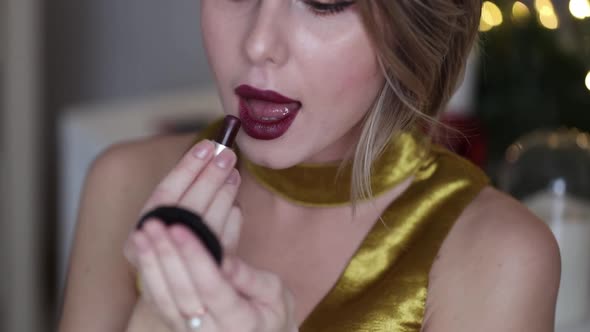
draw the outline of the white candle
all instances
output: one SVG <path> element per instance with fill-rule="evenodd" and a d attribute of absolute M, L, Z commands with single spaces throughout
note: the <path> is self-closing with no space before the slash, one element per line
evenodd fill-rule
<path fill-rule="evenodd" d="M 590 314 L 590 202 L 577 199 L 566 194 L 563 183 L 558 180 L 551 190 L 541 191 L 524 199 L 523 203 L 528 206 L 530 210 L 549 225 L 555 236 L 560 248 L 562 265 L 561 282 L 558 296 L 556 316 L 556 326 L 565 326 L 578 323 L 585 320 Z"/>

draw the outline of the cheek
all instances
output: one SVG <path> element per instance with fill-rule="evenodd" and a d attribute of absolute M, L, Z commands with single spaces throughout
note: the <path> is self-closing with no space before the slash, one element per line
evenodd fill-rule
<path fill-rule="evenodd" d="M 372 52 L 368 49 L 351 48 L 341 53 L 342 55 L 331 67 L 326 64 L 326 70 L 322 77 L 331 77 L 329 87 L 330 98 L 338 98 L 344 101 L 354 96 L 369 96 L 369 99 L 373 99 L 373 95 L 368 92 L 373 92 L 376 88 L 381 86 L 383 79 L 376 60 Z"/>
<path fill-rule="evenodd" d="M 212 71 L 217 79 L 226 79 L 230 73 L 235 72 L 237 63 L 235 55 L 240 54 L 241 36 L 238 32 L 244 31 L 249 10 L 239 2 L 233 2 L 229 0 L 201 0 L 201 11 L 200 24 L 204 48 Z M 247 5 L 252 1 L 246 1 Z"/>
<path fill-rule="evenodd" d="M 331 105 L 330 109 L 337 108 L 342 111 L 365 113 L 384 83 L 384 79 L 377 61 L 376 55 L 371 46 L 368 38 L 363 31 L 355 31 L 345 38 L 341 38 L 336 42 L 324 44 L 314 49 L 309 49 L 304 57 L 305 61 L 300 68 L 305 68 L 307 83 L 307 95 L 314 96 L 314 101 L 320 109 L 326 109 L 321 105 Z"/>

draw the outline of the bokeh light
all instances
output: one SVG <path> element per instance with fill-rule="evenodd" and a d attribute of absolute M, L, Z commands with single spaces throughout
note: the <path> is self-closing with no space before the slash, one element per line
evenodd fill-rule
<path fill-rule="evenodd" d="M 569 5 L 569 9 L 572 16 L 578 19 L 582 19 L 590 17 L 590 2 L 587 0 L 570 0 Z"/>
<path fill-rule="evenodd" d="M 515 22 L 520 22 L 525 20 L 529 18 L 531 14 L 529 8 L 523 3 L 519 1 L 515 1 L 512 7 L 512 17 Z"/>
<path fill-rule="evenodd" d="M 485 1 L 482 6 L 482 9 L 480 23 L 480 31 L 490 31 L 493 27 L 501 25 L 503 21 L 503 17 L 501 11 L 497 5 L 489 1 Z"/>
<path fill-rule="evenodd" d="M 548 29 L 557 29 L 559 26 L 559 20 L 556 14 L 552 3 L 548 0 L 535 0 L 535 8 L 538 13 L 538 18 L 541 25 Z"/>

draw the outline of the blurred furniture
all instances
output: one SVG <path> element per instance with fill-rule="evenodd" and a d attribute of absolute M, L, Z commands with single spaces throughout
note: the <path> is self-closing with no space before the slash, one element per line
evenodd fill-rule
<path fill-rule="evenodd" d="M 88 168 L 96 157 L 109 146 L 119 142 L 156 135 L 176 132 L 197 131 L 203 126 L 222 114 L 217 94 L 213 89 L 191 90 L 164 95 L 96 104 L 88 104 L 73 106 L 62 112 L 58 120 L 59 164 L 60 181 L 59 186 L 60 205 L 59 209 L 58 252 L 58 293 L 61 300 L 72 237 L 76 222 L 81 191 Z"/>
<path fill-rule="evenodd" d="M 536 131 L 521 138 L 510 146 L 506 154 L 506 163 L 500 178 L 500 187 L 522 201 L 526 206 L 550 227 L 559 245 L 561 256 L 561 283 L 558 296 L 556 312 L 556 332 L 590 331 L 590 145 L 590 134 L 574 129 L 562 129 L 553 131 L 543 130 Z"/>
<path fill-rule="evenodd" d="M 43 266 L 41 258 L 41 239 L 39 227 L 43 222 L 42 205 L 39 193 L 43 191 L 43 182 L 40 176 L 43 163 L 41 144 L 41 135 L 44 131 L 40 101 L 40 47 L 41 43 L 40 16 L 41 3 L 37 0 L 7 0 L 0 2 L 0 210 L 2 214 L 0 225 L 0 262 L 2 269 L 0 276 L 0 331 L 43 331 L 48 319 L 41 284 Z"/>

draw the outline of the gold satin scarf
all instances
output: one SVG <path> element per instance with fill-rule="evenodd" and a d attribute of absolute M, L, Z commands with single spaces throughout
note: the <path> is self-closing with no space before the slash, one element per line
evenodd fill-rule
<path fill-rule="evenodd" d="M 428 287 L 428 278 L 431 266 L 444 239 L 455 221 L 464 209 L 483 188 L 489 184 L 489 179 L 481 170 L 466 160 L 437 145 L 426 148 L 412 135 L 406 133 L 395 138 L 377 163 L 371 181 L 377 195 L 396 185 L 410 175 L 414 176 L 410 187 L 386 209 L 382 217 L 388 227 L 377 221 L 351 258 L 334 286 L 327 293 L 301 326 L 300 332 L 386 331 L 407 332 L 419 332 L 422 326 Z M 299 204 L 314 206 L 331 206 L 349 203 L 350 180 L 335 181 L 336 164 L 301 164 L 285 170 L 274 170 L 256 165 L 246 160 L 236 148 L 239 157 L 260 183 L 273 192 Z M 221 124 L 221 120 L 208 128 L 200 137 L 212 138 Z M 346 175 L 351 175 L 348 168 Z"/>
<path fill-rule="evenodd" d="M 255 164 L 241 154 L 238 145 L 234 149 L 241 164 L 257 179 L 260 184 L 273 193 L 299 205 L 318 207 L 328 207 L 350 205 L 350 198 L 352 167 L 350 163 L 345 166 L 341 174 L 337 176 L 339 162 L 325 163 L 302 163 L 286 169 L 276 170 Z M 388 191 L 415 173 L 419 167 L 424 167 L 428 162 L 427 148 L 424 142 L 420 142 L 416 135 L 408 133 L 402 133 L 401 135 L 393 137 L 378 160 L 374 162 L 371 178 L 371 186 L 375 197 Z M 201 137 L 214 138 L 222 123 L 221 119 L 205 130 Z"/>

